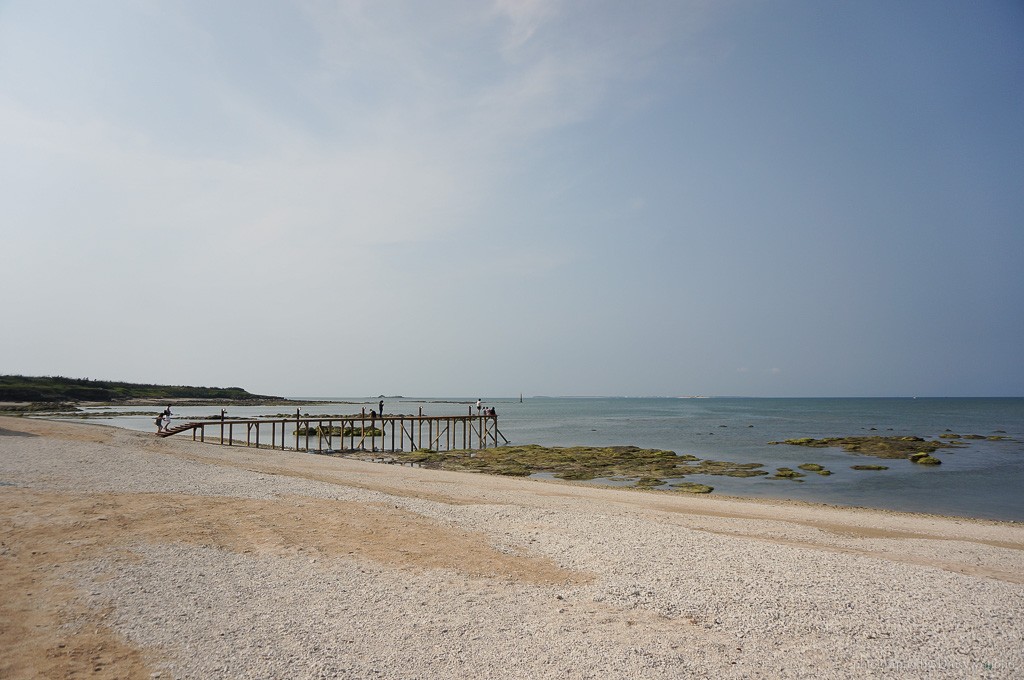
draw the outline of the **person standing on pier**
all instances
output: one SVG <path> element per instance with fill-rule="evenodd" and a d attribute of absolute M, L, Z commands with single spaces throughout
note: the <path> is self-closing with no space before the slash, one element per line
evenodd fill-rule
<path fill-rule="evenodd" d="M 380 400 L 378 406 L 378 413 L 382 416 L 383 416 L 384 408 L 384 404 L 383 400 Z"/>
<path fill-rule="evenodd" d="M 476 408 L 478 412 L 478 416 L 480 414 L 482 403 L 480 399 L 478 399 L 476 403 Z"/>

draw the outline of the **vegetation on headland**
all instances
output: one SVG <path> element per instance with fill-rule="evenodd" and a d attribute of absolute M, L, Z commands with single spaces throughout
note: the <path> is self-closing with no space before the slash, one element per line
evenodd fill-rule
<path fill-rule="evenodd" d="M 204 387 L 159 385 L 61 377 L 29 377 L 18 375 L 0 375 L 0 402 L 30 402 L 38 404 L 53 404 L 73 402 L 123 402 L 131 400 L 199 400 L 217 402 L 236 402 L 251 403 L 284 400 L 280 397 L 252 394 L 239 387 Z"/>

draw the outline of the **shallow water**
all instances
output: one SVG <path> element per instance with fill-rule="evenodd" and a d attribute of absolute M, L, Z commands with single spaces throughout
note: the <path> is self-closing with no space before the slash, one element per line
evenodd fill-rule
<path fill-rule="evenodd" d="M 710 459 L 764 463 L 766 470 L 814 462 L 834 473 L 827 477 L 809 473 L 802 481 L 693 475 L 685 479 L 714 486 L 715 494 L 783 498 L 835 504 L 1006 520 L 1024 521 L 1024 398 L 976 399 L 803 399 L 545 398 L 492 399 L 485 402 L 498 410 L 500 432 L 515 444 L 535 443 L 548 446 L 625 445 L 666 449 Z M 968 441 L 966 447 L 936 452 L 943 465 L 928 468 L 902 460 L 885 460 L 828 449 L 773 445 L 768 442 L 800 437 L 883 436 L 913 435 L 933 439 L 948 431 L 987 436 L 999 433 L 1012 441 Z M 385 413 L 440 415 L 468 413 L 476 399 L 386 399 Z M 302 414 L 350 414 L 376 408 L 377 400 L 344 400 L 348 403 L 303 405 Z M 202 419 L 220 415 L 220 406 L 173 408 L 176 420 Z M 155 430 L 151 416 L 114 417 L 99 421 L 136 430 Z M 253 417 L 295 412 L 287 407 L 231 407 L 229 416 Z M 886 471 L 854 471 L 851 464 L 878 464 L 890 466 Z M 115 413 L 125 408 L 90 409 Z"/>

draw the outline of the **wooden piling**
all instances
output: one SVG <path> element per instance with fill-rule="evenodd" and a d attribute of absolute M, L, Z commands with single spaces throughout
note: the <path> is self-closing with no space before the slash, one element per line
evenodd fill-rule
<path fill-rule="evenodd" d="M 260 419 L 229 419 L 224 412 L 217 419 L 182 424 L 170 432 L 157 433 L 161 436 L 169 436 L 181 432 L 191 432 L 193 441 L 205 442 L 205 430 L 207 426 L 217 426 L 219 444 L 234 446 L 234 425 L 245 425 L 246 431 L 245 446 L 286 450 L 288 446 L 288 428 L 294 428 L 294 451 L 339 451 L 373 450 L 399 452 L 428 448 L 432 450 L 483 449 L 498 445 L 497 416 L 476 414 L 471 409 L 468 415 L 423 416 L 401 414 L 368 418 L 365 412 L 356 415 L 331 418 L 304 418 L 298 410 L 294 416 Z M 265 426 L 270 429 L 269 444 L 265 444 L 260 432 Z M 379 437 L 375 431 L 379 421 Z M 277 433 L 279 427 L 281 436 L 278 441 Z M 315 435 L 309 430 L 315 426 Z M 338 433 L 335 441 L 335 427 Z"/>

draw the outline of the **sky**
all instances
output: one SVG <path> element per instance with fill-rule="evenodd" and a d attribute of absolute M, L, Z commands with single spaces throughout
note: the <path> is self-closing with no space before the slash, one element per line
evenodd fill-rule
<path fill-rule="evenodd" d="M 1024 396 L 1024 6 L 1019 1 L 559 0 L 95 0 L 0 0 L 0 373 L 223 387 L 293 397 L 404 396 Z"/>

